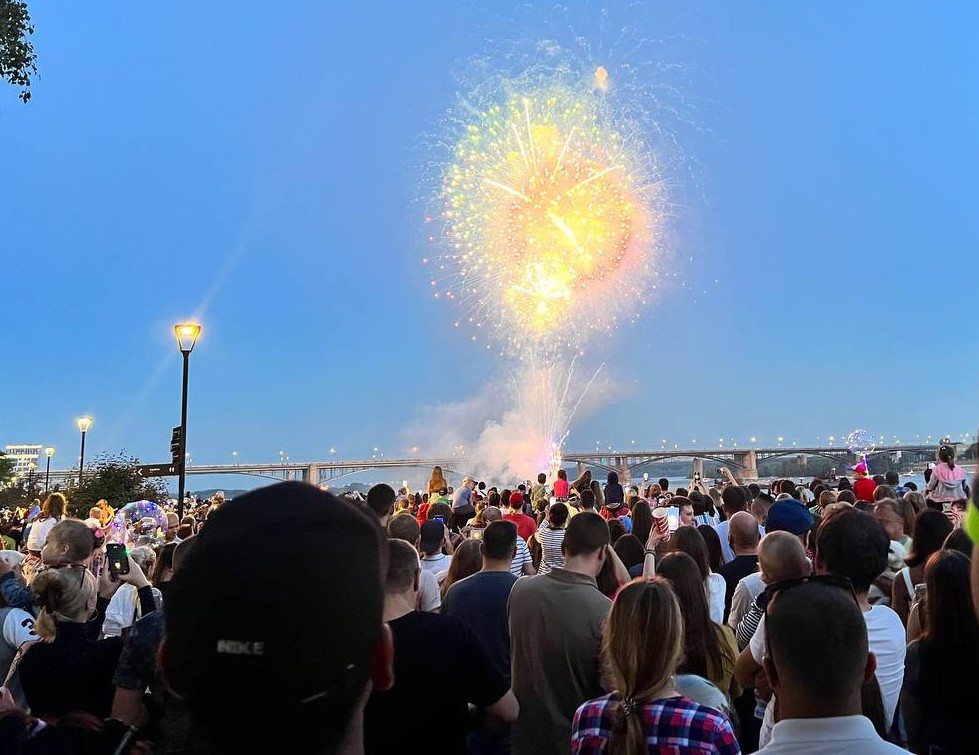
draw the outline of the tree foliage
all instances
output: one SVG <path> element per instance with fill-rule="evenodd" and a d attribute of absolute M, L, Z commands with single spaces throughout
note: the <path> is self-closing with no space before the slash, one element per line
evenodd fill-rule
<path fill-rule="evenodd" d="M 161 504 L 166 502 L 168 493 L 164 482 L 158 478 L 147 479 L 140 476 L 137 471 L 139 459 L 121 452 L 115 455 L 103 454 L 96 457 L 94 461 L 87 465 L 82 483 L 74 485 L 67 492 L 70 515 L 82 518 L 87 517 L 89 509 L 101 499 L 105 499 L 112 507 L 116 508 L 129 502 L 140 500 L 150 500 Z"/>
<path fill-rule="evenodd" d="M 26 3 L 15 0 L 0 0 L 0 78 L 21 89 L 19 97 L 25 104 L 32 98 L 30 89 L 32 77 L 37 73 L 35 52 L 29 37 L 34 34 L 35 29 L 31 21 Z"/>
<path fill-rule="evenodd" d="M 0 486 L 6 485 L 14 475 L 15 461 L 0 451 Z"/>

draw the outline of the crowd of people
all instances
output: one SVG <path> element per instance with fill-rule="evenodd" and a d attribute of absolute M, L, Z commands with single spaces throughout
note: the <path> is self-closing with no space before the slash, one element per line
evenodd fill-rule
<path fill-rule="evenodd" d="M 979 751 L 968 717 L 979 701 L 979 570 L 972 567 L 979 517 L 952 447 L 942 446 L 924 491 L 856 464 L 852 480 L 744 484 L 725 469 L 726 483 L 673 489 L 667 479 L 632 486 L 611 471 L 603 484 L 587 471 L 572 482 L 564 470 L 507 488 L 466 476 L 454 487 L 437 466 L 423 492 L 377 484 L 358 501 L 294 481 L 261 488 L 231 501 L 215 500 L 183 520 L 168 515 L 164 526 L 130 521 L 121 545 L 107 541 L 113 501 L 92 509 L 87 520 L 68 518 L 63 494 L 51 494 L 31 521 L 7 520 L 0 560 L 0 753 L 93 753 L 390 752 L 409 746 L 437 753 L 889 753 L 970 753 Z"/>

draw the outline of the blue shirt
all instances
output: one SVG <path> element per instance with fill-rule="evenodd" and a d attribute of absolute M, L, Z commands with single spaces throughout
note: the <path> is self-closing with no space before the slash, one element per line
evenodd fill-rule
<path fill-rule="evenodd" d="M 472 508 L 471 497 L 472 492 L 468 485 L 464 485 L 454 492 L 452 507 L 453 511 L 462 511 Z"/>
<path fill-rule="evenodd" d="M 446 594 L 442 604 L 441 612 L 460 620 L 469 626 L 479 638 L 489 654 L 495 669 L 509 682 L 511 677 L 510 666 L 510 649 L 507 608 L 510 591 L 517 578 L 509 572 L 485 572 L 481 571 L 451 585 Z"/>

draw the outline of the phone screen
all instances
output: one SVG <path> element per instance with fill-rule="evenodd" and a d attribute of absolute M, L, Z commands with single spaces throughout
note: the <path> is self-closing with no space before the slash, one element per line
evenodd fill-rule
<path fill-rule="evenodd" d="M 445 521 L 444 516 L 436 516 L 435 515 L 434 520 L 444 524 Z"/>
<path fill-rule="evenodd" d="M 126 545 L 111 543 L 106 546 L 107 560 L 110 572 L 113 577 L 129 574 L 130 570 L 129 560 Z"/>
<path fill-rule="evenodd" d="M 674 532 L 679 526 L 679 508 L 675 507 L 667 507 L 667 518 L 669 525 L 669 531 Z"/>
<path fill-rule="evenodd" d="M 470 539 L 477 540 L 483 540 L 484 528 L 475 528 L 475 527 L 470 530 Z"/>

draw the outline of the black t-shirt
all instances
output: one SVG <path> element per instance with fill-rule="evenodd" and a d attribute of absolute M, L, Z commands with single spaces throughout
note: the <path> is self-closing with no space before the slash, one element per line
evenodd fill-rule
<path fill-rule="evenodd" d="M 473 630 L 488 652 L 497 672 L 509 682 L 510 678 L 510 648 L 507 615 L 507 603 L 511 588 L 518 578 L 508 572 L 485 572 L 481 571 L 453 584 L 447 592 L 441 608 L 443 614 L 460 619 Z"/>
<path fill-rule="evenodd" d="M 497 702 L 509 690 L 509 684 L 495 669 L 487 651 L 468 625 L 450 616 L 415 611 L 388 623 L 393 634 L 395 683 L 391 690 L 371 692 L 364 714 L 364 740 L 366 753 L 388 753 L 402 750 L 407 742 L 418 741 L 427 753 L 466 753 L 469 703 L 482 708 Z"/>

